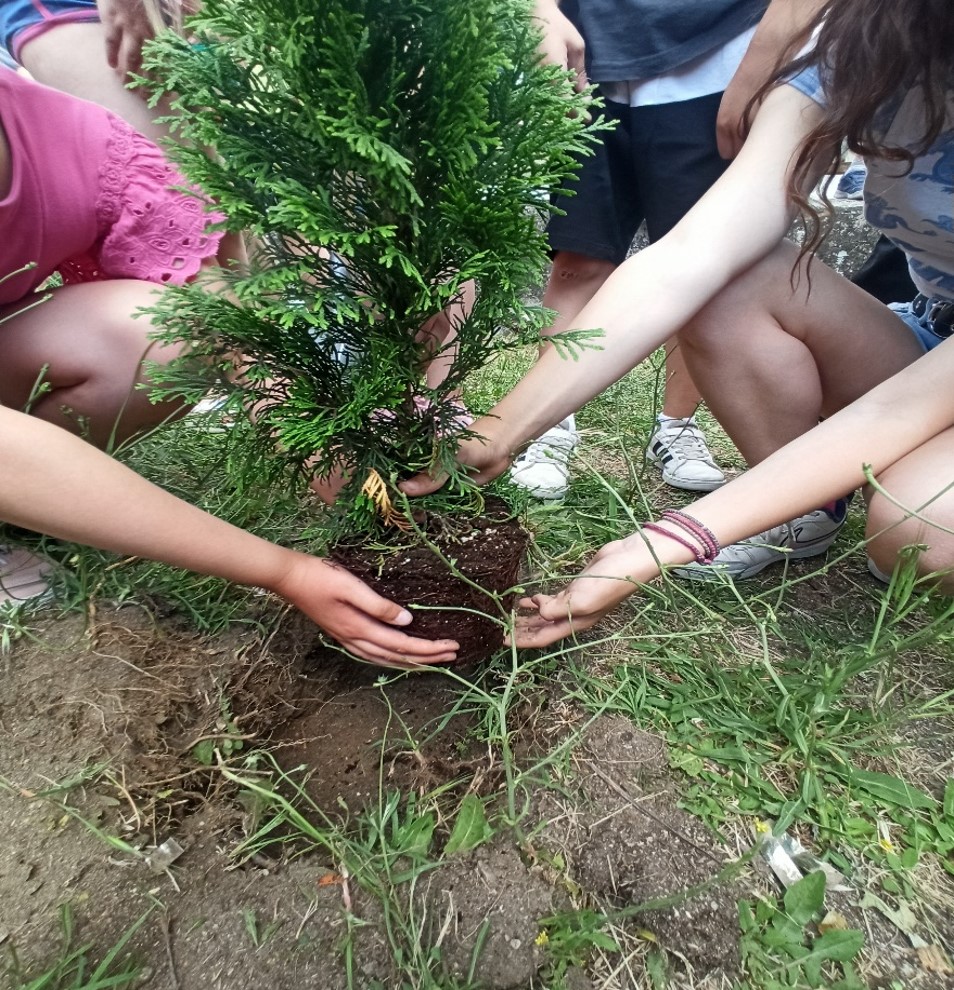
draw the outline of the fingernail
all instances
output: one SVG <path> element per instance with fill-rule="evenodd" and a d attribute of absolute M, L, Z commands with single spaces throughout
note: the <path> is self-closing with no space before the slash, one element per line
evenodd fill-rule
<path fill-rule="evenodd" d="M 406 610 L 402 609 L 394 620 L 395 625 L 405 626 L 410 624 L 413 620 L 411 613 Z"/>

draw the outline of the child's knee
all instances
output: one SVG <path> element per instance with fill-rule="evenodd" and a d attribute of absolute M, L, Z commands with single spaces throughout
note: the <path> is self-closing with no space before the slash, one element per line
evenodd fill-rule
<path fill-rule="evenodd" d="M 580 284 L 595 283 L 602 284 L 616 267 L 611 262 L 568 251 L 559 251 L 554 258 L 552 269 L 551 280 L 560 283 L 569 283 Z"/>
<path fill-rule="evenodd" d="M 875 493 L 870 500 L 866 533 L 868 554 L 879 570 L 887 574 L 892 573 L 899 557 L 908 548 L 921 548 L 916 555 L 916 569 L 919 576 L 939 574 L 937 589 L 946 594 L 954 594 L 954 537 L 944 529 L 950 529 L 954 518 L 939 519 L 929 509 L 919 513 L 924 519 L 914 517 L 880 494 Z"/>

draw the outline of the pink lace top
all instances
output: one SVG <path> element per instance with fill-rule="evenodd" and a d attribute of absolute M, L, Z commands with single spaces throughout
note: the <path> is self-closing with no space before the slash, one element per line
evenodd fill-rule
<path fill-rule="evenodd" d="M 187 184 L 156 146 L 105 109 L 27 80 L 8 70 L 0 70 L 0 117 L 10 150 L 11 171 L 9 192 L 0 202 L 0 275 L 11 273 L 32 262 L 36 266 L 0 283 L 0 304 L 20 300 L 58 270 L 66 283 L 104 279 L 128 278 L 180 285 L 196 275 L 204 260 L 214 256 L 222 235 L 206 228 L 222 215 L 208 212 L 200 199 L 171 187 Z"/>

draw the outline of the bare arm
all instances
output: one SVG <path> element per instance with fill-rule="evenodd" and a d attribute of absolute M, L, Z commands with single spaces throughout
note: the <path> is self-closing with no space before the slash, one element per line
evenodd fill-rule
<path fill-rule="evenodd" d="M 804 40 L 808 28 L 826 0 L 772 0 L 757 28 L 744 57 L 724 93 L 717 121 L 717 139 L 720 156 L 728 160 L 737 156 L 747 136 L 743 118 L 748 104 L 784 58 L 789 57 Z"/>
<path fill-rule="evenodd" d="M 129 555 L 138 555 L 243 584 L 268 588 L 295 604 L 354 654 L 377 663 L 401 666 L 452 660 L 458 644 L 448 641 L 433 642 L 412 637 L 396 629 L 412 622 L 409 612 L 382 598 L 347 571 L 321 560 L 274 545 L 181 501 L 66 431 L 11 409 L 0 407 L 0 459 L 5 466 L 0 483 L 0 519 L 58 537 Z"/>
<path fill-rule="evenodd" d="M 689 511 L 727 545 L 795 517 L 859 486 L 865 481 L 864 466 L 869 465 L 876 475 L 954 423 L 954 390 L 949 386 L 954 375 L 954 344 L 946 342 L 728 484 L 694 503 Z M 538 611 L 522 621 L 516 636 L 518 646 L 535 647 L 546 645 L 574 632 L 588 628 L 635 590 L 637 586 L 659 575 L 660 565 L 688 563 L 692 555 L 678 543 L 655 533 L 637 534 L 603 547 L 583 573 L 556 597 L 538 596 L 532 601 Z"/>
<path fill-rule="evenodd" d="M 767 99 L 740 154 L 709 192 L 666 237 L 628 259 L 613 273 L 575 321 L 575 328 L 601 328 L 600 350 L 585 351 L 575 360 L 564 359 L 552 345 L 545 348 L 538 362 L 507 396 L 471 428 L 485 440 L 463 442 L 458 457 L 471 468 L 478 484 L 494 478 L 506 469 L 515 451 L 585 403 L 627 373 L 677 331 L 732 280 L 776 247 L 790 226 L 792 212 L 785 193 L 786 179 L 792 155 L 821 113 L 817 105 L 791 86 L 780 86 Z M 408 494 L 417 495 L 436 489 L 442 482 L 420 476 L 402 485 Z"/>

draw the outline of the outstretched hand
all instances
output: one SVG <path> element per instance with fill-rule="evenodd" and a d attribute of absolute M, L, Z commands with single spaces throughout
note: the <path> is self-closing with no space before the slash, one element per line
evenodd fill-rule
<path fill-rule="evenodd" d="M 322 559 L 297 553 L 281 580 L 272 589 L 300 609 L 351 653 L 380 666 L 405 669 L 451 662 L 456 658 L 458 644 L 450 639 L 433 641 L 411 636 L 400 630 L 412 623 L 412 615 L 399 605 L 382 597 L 345 569 Z"/>
<path fill-rule="evenodd" d="M 589 629 L 627 597 L 635 591 L 639 583 L 658 573 L 641 533 L 606 544 L 594 557 L 583 572 L 566 589 L 554 596 L 541 594 L 522 600 L 519 606 L 528 613 L 518 617 L 512 641 L 519 648 L 541 648 L 572 634 Z"/>
<path fill-rule="evenodd" d="M 471 480 L 479 486 L 491 481 L 507 470 L 511 462 L 511 454 L 486 437 L 486 433 L 491 432 L 487 427 L 495 421 L 483 419 L 476 422 L 470 429 L 479 436 L 463 440 L 459 443 L 457 457 L 458 463 L 467 469 Z M 399 487 L 408 497 L 417 497 L 430 494 L 440 489 L 449 478 L 445 471 L 434 474 L 421 473 L 401 483 Z"/>

